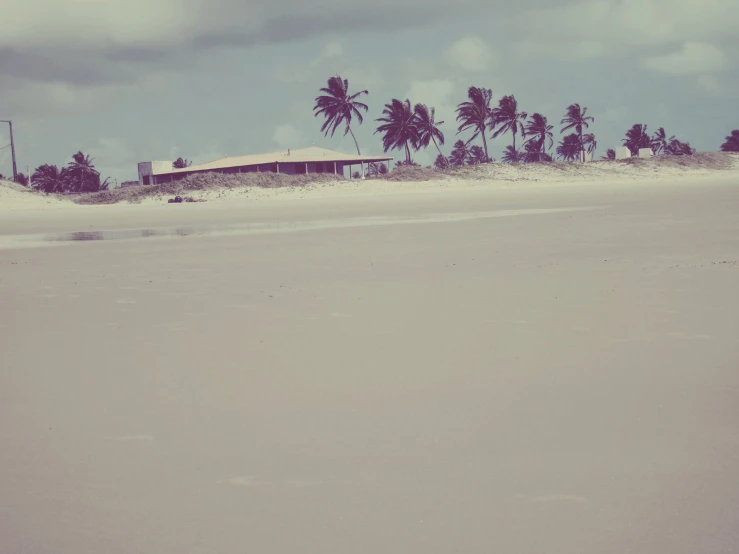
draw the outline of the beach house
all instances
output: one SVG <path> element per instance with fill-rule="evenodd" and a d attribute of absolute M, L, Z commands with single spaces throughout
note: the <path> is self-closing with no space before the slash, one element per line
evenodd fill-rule
<path fill-rule="evenodd" d="M 318 147 L 261 154 L 227 157 L 214 161 L 175 170 L 171 161 L 157 161 L 139 162 L 138 167 L 139 184 L 143 185 L 164 183 L 174 181 L 196 173 L 214 172 L 228 174 L 264 172 L 292 175 L 315 173 L 323 173 L 345 175 L 346 168 L 350 177 L 354 171 L 364 175 L 367 164 L 392 161 L 393 157 L 345 154 Z"/>

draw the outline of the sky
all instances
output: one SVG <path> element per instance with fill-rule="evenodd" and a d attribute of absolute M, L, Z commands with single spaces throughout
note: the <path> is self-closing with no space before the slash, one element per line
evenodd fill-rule
<path fill-rule="evenodd" d="M 19 172 L 46 163 L 63 166 L 78 149 L 92 156 L 102 175 L 116 182 L 137 179 L 137 162 L 185 157 L 197 164 L 228 156 L 319 146 L 349 153 L 355 150 L 351 136 L 324 137 L 312 110 L 317 93 L 331 75 L 342 75 L 353 91 L 367 89 L 368 115 L 355 132 L 363 154 L 381 154 L 381 135 L 373 133 L 385 103 L 394 98 L 435 106 L 446 140 L 442 149 L 447 155 L 458 138 L 455 109 L 472 85 L 492 89 L 495 99 L 513 93 L 523 111 L 543 113 L 558 130 L 567 104 L 580 103 L 596 119 L 589 129 L 597 136 L 597 157 L 608 148 L 619 146 L 626 130 L 636 123 L 646 123 L 650 132 L 660 127 L 702 151 L 716 151 L 732 129 L 739 128 L 739 0 L 455 0 L 164 0 L 2 0 L 3 20 L 14 22 L 0 32 L 0 119 L 13 119 Z M 7 124 L 0 123 L 0 174 L 12 174 Z M 510 134 L 491 141 L 491 154 L 497 158 L 510 140 Z M 415 161 L 432 164 L 436 151 L 414 153 Z"/>

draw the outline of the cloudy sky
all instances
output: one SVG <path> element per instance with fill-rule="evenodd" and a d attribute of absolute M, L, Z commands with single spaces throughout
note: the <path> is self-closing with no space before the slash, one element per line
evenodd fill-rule
<path fill-rule="evenodd" d="M 496 97 L 514 93 L 523 111 L 542 113 L 557 124 L 568 104 L 577 102 L 590 108 L 600 151 L 618 145 L 626 129 L 636 122 L 648 123 L 650 132 L 660 126 L 701 150 L 716 150 L 731 129 L 739 128 L 739 0 L 455 0 L 112 0 L 2 0 L 3 31 L 0 35 L 0 119 L 13 119 L 19 170 L 45 163 L 65 164 L 78 149 L 92 155 L 102 173 L 120 181 L 135 179 L 137 161 L 187 158 L 199 164 L 219 157 L 318 145 L 350 153 L 354 147 L 350 137 L 323 138 L 312 112 L 313 100 L 330 75 L 348 77 L 351 89 L 369 89 L 369 115 L 356 134 L 364 153 L 380 153 L 381 143 L 372 123 L 393 97 L 434 105 L 444 123 L 447 153 L 456 139 L 455 108 L 471 85 L 490 87 Z M 9 148 L 0 149 L 0 173 L 11 174 Z M 506 136 L 493 141 L 492 151 L 496 158 L 510 139 Z M 8 144 L 7 125 L 0 123 L 0 148 Z M 420 163 L 430 163 L 435 156 L 430 152 L 415 155 Z"/>

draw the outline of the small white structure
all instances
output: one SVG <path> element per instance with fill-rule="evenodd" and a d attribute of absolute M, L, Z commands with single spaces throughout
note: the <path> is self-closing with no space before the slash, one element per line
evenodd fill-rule
<path fill-rule="evenodd" d="M 631 152 L 628 147 L 627 147 L 621 146 L 623 147 L 619 147 L 615 148 L 615 152 L 616 156 L 615 156 L 617 160 L 630 158 L 632 157 Z"/>
<path fill-rule="evenodd" d="M 640 148 L 638 152 L 638 157 L 643 158 L 651 157 L 653 156 L 653 152 L 651 148 Z"/>

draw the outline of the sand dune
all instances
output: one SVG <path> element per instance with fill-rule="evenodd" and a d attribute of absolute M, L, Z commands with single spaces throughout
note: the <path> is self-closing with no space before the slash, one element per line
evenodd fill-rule
<path fill-rule="evenodd" d="M 39 210 L 44 210 L 66 208 L 73 208 L 78 206 L 69 200 L 55 195 L 47 195 L 35 192 L 13 182 L 0 180 L 0 211 Z"/>
<path fill-rule="evenodd" d="M 167 199 L 179 194 L 210 202 L 262 201 L 318 197 L 335 198 L 446 191 L 454 193 L 472 190 L 493 190 L 514 187 L 518 189 L 563 186 L 583 184 L 663 182 L 673 184 L 698 178 L 734 178 L 739 172 L 739 156 L 725 153 L 708 153 L 687 157 L 661 156 L 650 159 L 637 159 L 615 162 L 528 164 L 513 165 L 502 163 L 495 163 L 459 169 L 441 173 L 424 169 L 397 172 L 388 179 L 344 180 L 318 180 L 306 183 L 302 177 L 296 186 L 289 186 L 289 178 L 280 186 L 246 186 L 253 175 L 214 176 L 212 185 L 203 185 L 203 190 L 180 190 L 177 183 L 163 187 L 166 191 L 141 198 L 137 189 L 119 189 L 102 203 L 113 201 L 123 204 L 166 204 Z M 38 194 L 8 182 L 0 182 L 0 211 L 11 211 L 35 209 L 59 209 L 77 207 L 72 197 Z M 151 191 L 158 191 L 157 187 L 146 187 Z"/>

